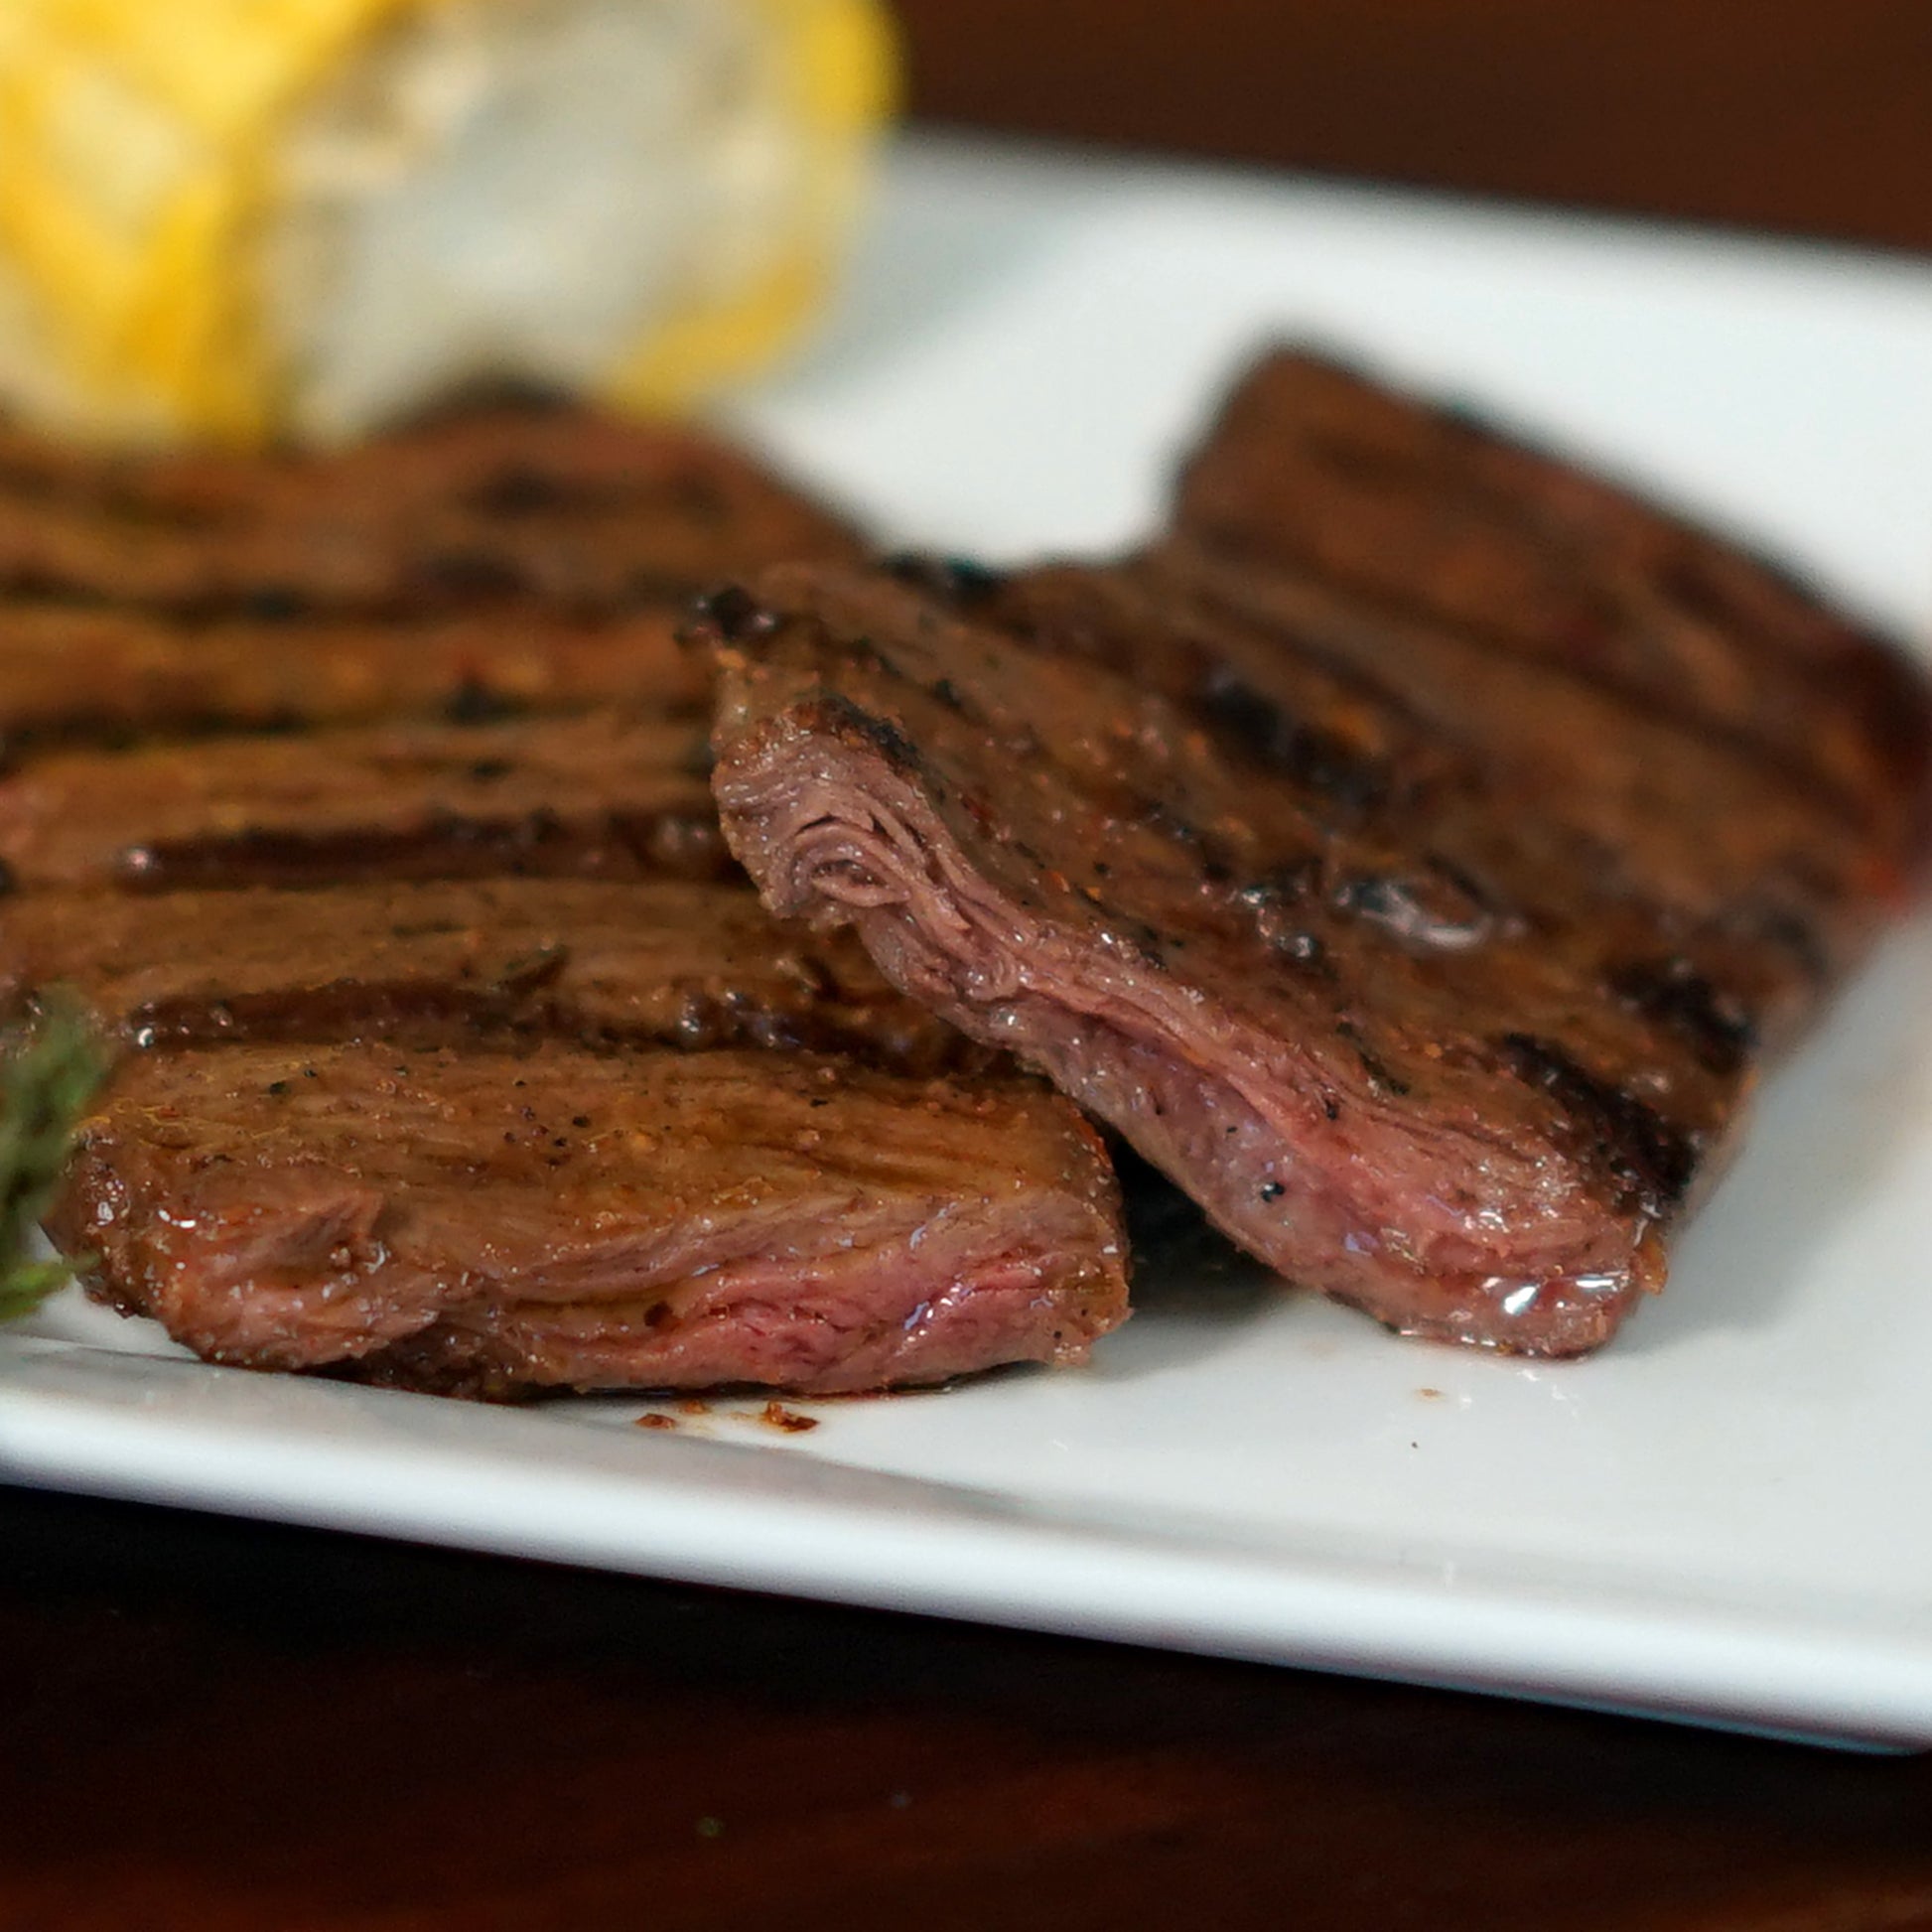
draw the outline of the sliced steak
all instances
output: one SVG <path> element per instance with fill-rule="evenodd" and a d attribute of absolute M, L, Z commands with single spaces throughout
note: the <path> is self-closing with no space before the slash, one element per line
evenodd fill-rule
<path fill-rule="evenodd" d="M 60 1246 L 91 1257 L 97 1293 L 156 1318 L 207 1358 L 257 1368 L 340 1368 L 384 1381 L 493 1395 L 538 1388 L 761 1386 L 810 1394 L 930 1383 L 1009 1361 L 1074 1362 L 1126 1313 L 1118 1192 L 1098 1141 L 1067 1103 L 1026 1078 L 921 1081 L 797 1054 L 647 1052 L 611 1057 L 549 1043 L 524 1055 L 439 1051 L 399 1058 L 395 1046 L 246 1047 L 136 1056 L 83 1132 L 69 1190 L 50 1228 Z"/>
<path fill-rule="evenodd" d="M 638 424 L 580 408 L 500 407 L 462 411 L 337 454 L 259 458 L 204 454 L 107 459 L 41 446 L 16 433 L 0 451 L 0 587 L 189 610 L 296 614 L 318 607 L 371 611 L 443 609 L 518 593 L 594 610 L 679 605 L 708 583 L 767 561 L 855 556 L 859 542 L 845 523 L 731 447 L 678 426 Z"/>
<path fill-rule="evenodd" d="M 1916 872 L 1932 709 L 1921 679 L 1866 638 L 1853 656 L 1897 693 L 1900 715 L 1845 733 L 1863 755 L 1812 766 L 1764 729 L 1729 729 L 1540 651 L 1496 649 L 1429 594 L 1404 600 L 1282 567 L 1261 549 L 1183 537 L 1112 570 L 1052 569 L 1002 579 L 962 568 L 782 569 L 713 602 L 707 627 L 725 669 L 715 779 L 728 837 L 775 911 L 852 924 L 892 981 L 972 1034 L 1035 1062 L 1193 1194 L 1228 1233 L 1287 1276 L 1363 1307 L 1398 1329 L 1559 1355 L 1594 1347 L 1664 1275 L 1666 1237 L 1718 1171 L 1764 1053 L 1794 1035 Z"/>
<path fill-rule="evenodd" d="M 1325 592 L 1361 617 L 1406 618 L 1444 626 L 1506 662 L 1549 664 L 1679 725 L 1706 747 L 1729 740 L 1893 838 L 1924 832 L 1927 717 L 1919 674 L 1775 567 L 1600 479 L 1508 436 L 1465 408 L 1440 407 L 1391 390 L 1323 356 L 1287 347 L 1261 357 L 1231 391 L 1207 439 L 1183 467 L 1173 517 L 1182 536 L 1291 581 L 1302 598 Z"/>
<path fill-rule="evenodd" d="M 1849 816 L 1840 800 L 1731 741 L 1712 741 L 1552 665 L 1497 658 L 1449 628 L 1352 607 L 1345 598 L 1175 541 L 1118 567 L 1055 566 L 1008 579 L 973 614 L 1069 666 L 1098 665 L 1213 730 L 1221 754 L 1190 768 L 1204 790 L 1183 815 L 1196 826 L 1235 808 L 1246 771 L 1260 772 L 1282 785 L 1260 849 L 1225 854 L 1238 868 L 1347 838 L 1360 866 L 1375 870 L 1379 845 L 1423 843 L 1480 893 L 1503 896 L 1539 924 L 1610 917 L 1634 927 L 1631 944 L 1657 921 L 1752 980 L 1752 1007 L 1766 1035 L 1813 1004 L 1819 979 L 1857 955 L 1870 926 L 1919 865 L 1913 838 Z M 1156 796 L 1167 781 L 1159 759 L 1141 773 Z"/>
<path fill-rule="evenodd" d="M 0 1011 L 19 1009 L 36 990 L 59 981 L 76 988 L 110 1029 L 136 1046 L 166 1048 L 233 1042 L 328 1042 L 384 1036 L 417 1046 L 547 1036 L 606 1046 L 660 1044 L 696 1049 L 739 1046 L 856 1052 L 897 1071 L 926 1073 L 988 1065 L 990 1054 L 890 987 L 853 937 L 778 928 L 747 885 L 498 879 L 425 884 L 367 883 L 306 891 L 182 892 L 149 897 L 103 893 L 32 893 L 15 901 L 0 924 Z"/>
<path fill-rule="evenodd" d="M 476 724 L 402 724 L 160 746 L 123 752 L 65 752 L 34 759 L 0 781 L 0 861 L 15 886 L 110 886 L 134 891 L 312 885 L 358 878 L 431 879 L 489 875 L 716 878 L 728 868 L 705 779 L 703 739 L 691 726 L 653 711 L 607 710 L 581 716 Z"/>
<path fill-rule="evenodd" d="M 256 731 L 440 716 L 463 722 L 627 700 L 692 709 L 709 699 L 709 681 L 701 661 L 675 643 L 676 620 L 668 612 L 614 618 L 580 617 L 528 603 L 423 619 L 193 620 L 162 613 L 50 600 L 0 601 L 0 741 L 14 754 L 51 745 L 121 744 L 141 736 Z"/>

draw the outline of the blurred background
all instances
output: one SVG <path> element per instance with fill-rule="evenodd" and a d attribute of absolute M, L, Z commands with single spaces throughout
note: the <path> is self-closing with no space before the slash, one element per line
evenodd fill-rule
<path fill-rule="evenodd" d="M 1389 180 L 1844 236 L 1932 250 L 1932 5 L 1926 0 L 898 0 L 909 45 L 912 110 L 923 118 L 1383 178 Z"/>
<path fill-rule="evenodd" d="M 880 133 L 901 99 L 915 120 L 1501 197 L 1932 250 L 1932 0 L 650 0 L 306 1 L 297 9 L 248 0 L 0 0 L 0 405 L 63 435 L 117 442 L 345 440 L 466 386 L 517 378 L 650 412 L 741 386 L 792 346 L 836 284 L 858 227 Z"/>

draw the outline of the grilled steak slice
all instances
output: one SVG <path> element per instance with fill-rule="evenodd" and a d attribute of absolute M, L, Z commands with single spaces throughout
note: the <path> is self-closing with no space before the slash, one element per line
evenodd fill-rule
<path fill-rule="evenodd" d="M 1230 393 L 1208 438 L 1183 468 L 1173 516 L 1177 531 L 1206 547 L 1291 580 L 1302 597 L 1324 592 L 1360 615 L 1403 617 L 1446 627 L 1506 663 L 1551 665 L 1679 725 L 1702 744 L 1736 743 L 1797 785 L 1896 841 L 1924 833 L 1927 714 L 1919 674 L 1776 569 L 1609 483 L 1505 436 L 1466 410 L 1433 407 L 1320 356 L 1288 347 L 1261 357 Z"/>
<path fill-rule="evenodd" d="M 114 886 L 131 891 L 316 885 L 340 880 L 469 878 L 495 874 L 714 878 L 727 868 L 705 779 L 702 738 L 691 726 L 649 711 L 615 711 L 475 725 L 397 724 L 106 752 L 60 752 L 29 761 L 0 783 L 0 860 L 17 886 Z"/>
<path fill-rule="evenodd" d="M 994 578 L 968 570 L 782 569 L 713 604 L 707 628 L 726 668 L 714 775 L 728 837 L 775 911 L 853 924 L 889 978 L 965 1030 L 1036 1063 L 1196 1197 L 1225 1231 L 1286 1275 L 1366 1309 L 1398 1329 L 1559 1355 L 1594 1347 L 1664 1275 L 1665 1238 L 1717 1169 L 1763 1054 L 1802 1024 L 1830 974 L 1855 955 L 1914 862 L 1926 767 L 1901 759 L 1890 808 L 1805 774 L 1741 735 L 1716 733 L 1527 653 L 1464 701 L 1485 660 L 1451 626 L 1337 593 L 1306 626 L 1274 568 L 1180 541 L 1126 567 Z M 1912 705 L 1887 742 L 1924 746 L 1927 698 L 1908 672 L 1885 670 Z"/>
<path fill-rule="evenodd" d="M 762 562 L 856 555 L 857 539 L 844 523 L 730 447 L 676 426 L 636 424 L 583 409 L 499 407 L 457 413 L 338 454 L 263 458 L 203 454 L 111 459 L 63 452 L 16 434 L 0 453 L 0 587 L 199 610 L 435 610 L 517 593 L 599 610 L 681 604 L 705 585 Z"/>
<path fill-rule="evenodd" d="M 11 750 L 86 742 L 117 744 L 142 735 L 247 731 L 442 716 L 461 721 L 628 700 L 693 709 L 710 697 L 703 664 L 675 643 L 676 619 L 666 613 L 588 619 L 530 604 L 415 620 L 199 621 L 153 612 L 18 598 L 0 604 L 0 741 Z"/>
<path fill-rule="evenodd" d="M 605 1046 L 660 1044 L 693 1049 L 741 1046 L 856 1052 L 897 1071 L 926 1073 L 985 1066 L 988 1053 L 886 984 L 856 939 L 777 928 L 747 885 L 497 879 L 424 884 L 366 883 L 308 891 L 181 892 L 147 898 L 108 893 L 38 893 L 15 901 L 0 928 L 0 1009 L 18 1009 L 38 988 L 61 981 L 76 988 L 110 1029 L 136 1045 L 167 1048 L 243 1041 L 324 1043 L 381 1036 L 418 1046 L 543 1035 Z"/>
<path fill-rule="evenodd" d="M 1225 853 L 1227 865 L 1286 864 L 1338 836 L 1352 840 L 1359 869 L 1394 863 L 1378 845 L 1422 843 L 1480 893 L 1501 894 L 1538 926 L 1613 918 L 1639 946 L 1656 923 L 1744 980 L 1758 1033 L 1774 1038 L 1811 1009 L 1821 980 L 1858 955 L 1873 921 L 1919 864 L 1903 824 L 1874 829 L 1831 797 L 1730 741 L 1711 741 L 1552 665 L 1498 659 L 1451 629 L 1350 607 L 1344 599 L 1174 541 L 1146 558 L 1099 570 L 1064 565 L 1016 577 L 985 598 L 976 615 L 1011 630 L 1038 654 L 1094 661 L 1214 729 L 1227 769 L 1255 768 L 1286 784 L 1262 847 Z M 1157 793 L 1164 782 L 1157 764 L 1145 776 Z"/>
<path fill-rule="evenodd" d="M 401 1059 L 395 1046 L 242 1047 L 133 1057 L 83 1135 L 69 1188 L 50 1230 L 61 1247 L 92 1256 L 96 1293 L 161 1319 L 171 1333 L 213 1360 L 266 1368 L 342 1367 L 389 1381 L 492 1395 L 533 1388 L 695 1387 L 747 1383 L 811 1394 L 935 1382 L 1004 1362 L 1075 1360 L 1126 1312 L 1118 1196 L 1101 1148 L 1070 1105 L 1022 1076 L 960 1084 L 906 1078 L 801 1054 L 645 1052 L 611 1057 L 549 1043 L 525 1055 L 437 1051 Z"/>

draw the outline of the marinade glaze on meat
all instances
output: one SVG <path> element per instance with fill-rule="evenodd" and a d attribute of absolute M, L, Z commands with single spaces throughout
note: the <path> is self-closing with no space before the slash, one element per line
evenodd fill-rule
<path fill-rule="evenodd" d="M 1284 352 L 1252 371 L 1185 472 L 1171 534 L 1126 563 L 993 575 L 962 566 L 782 567 L 713 601 L 706 626 L 725 671 L 714 777 L 728 838 L 776 911 L 853 925 L 892 981 L 979 1038 L 1015 1049 L 1123 1134 L 1261 1259 L 1407 1331 L 1561 1355 L 1597 1346 L 1664 1274 L 1667 1238 L 1720 1166 L 1761 1063 L 1798 1031 L 1916 876 L 1926 820 L 1929 699 L 1920 674 L 1751 559 L 1561 465 L 1309 357 Z"/>
<path fill-rule="evenodd" d="M 558 412 L 457 420 L 331 459 L 82 461 L 18 438 L 0 444 L 0 1005 L 15 1013 L 53 980 L 74 985 L 126 1049 L 50 1231 L 89 1260 L 91 1289 L 217 1359 L 492 1397 L 558 1387 L 759 1385 L 806 1394 L 929 1382 L 1011 1361 L 1074 1361 L 1127 1311 L 1119 1198 L 1103 1150 L 1072 1105 L 888 987 L 855 940 L 780 931 L 722 851 L 698 713 L 710 674 L 674 644 L 675 612 L 699 583 L 775 557 L 856 555 L 849 530 L 734 454 L 690 437 Z"/>

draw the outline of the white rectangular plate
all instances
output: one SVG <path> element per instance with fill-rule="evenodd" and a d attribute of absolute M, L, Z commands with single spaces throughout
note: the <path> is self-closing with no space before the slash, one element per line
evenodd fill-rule
<path fill-rule="evenodd" d="M 1287 1292 L 1156 1282 L 1139 1315 L 1080 1374 L 1009 1373 L 943 1395 L 812 1406 L 813 1431 L 782 1435 L 738 1401 L 699 1416 L 616 1398 L 511 1412 L 203 1367 L 157 1334 L 67 1298 L 0 1341 L 0 1471 L 12 1478 L 676 1577 L 1867 1741 L 1932 1743 L 1932 929 L 1895 939 L 1766 1100 L 1754 1141 L 1683 1247 L 1672 1288 L 1598 1360 L 1539 1366 L 1395 1340 L 1358 1316 Z M 1006 555 L 1124 541 L 1156 515 L 1166 464 L 1243 352 L 1277 331 L 1319 337 L 1572 442 L 1791 556 L 1856 604 L 1914 633 L 1932 624 L 1932 269 L 1917 263 L 1291 183 L 925 143 L 901 152 L 847 311 L 808 368 L 738 410 L 742 424 L 901 539 Z M 673 1416 L 673 1431 L 633 1428 L 646 1405 Z"/>

